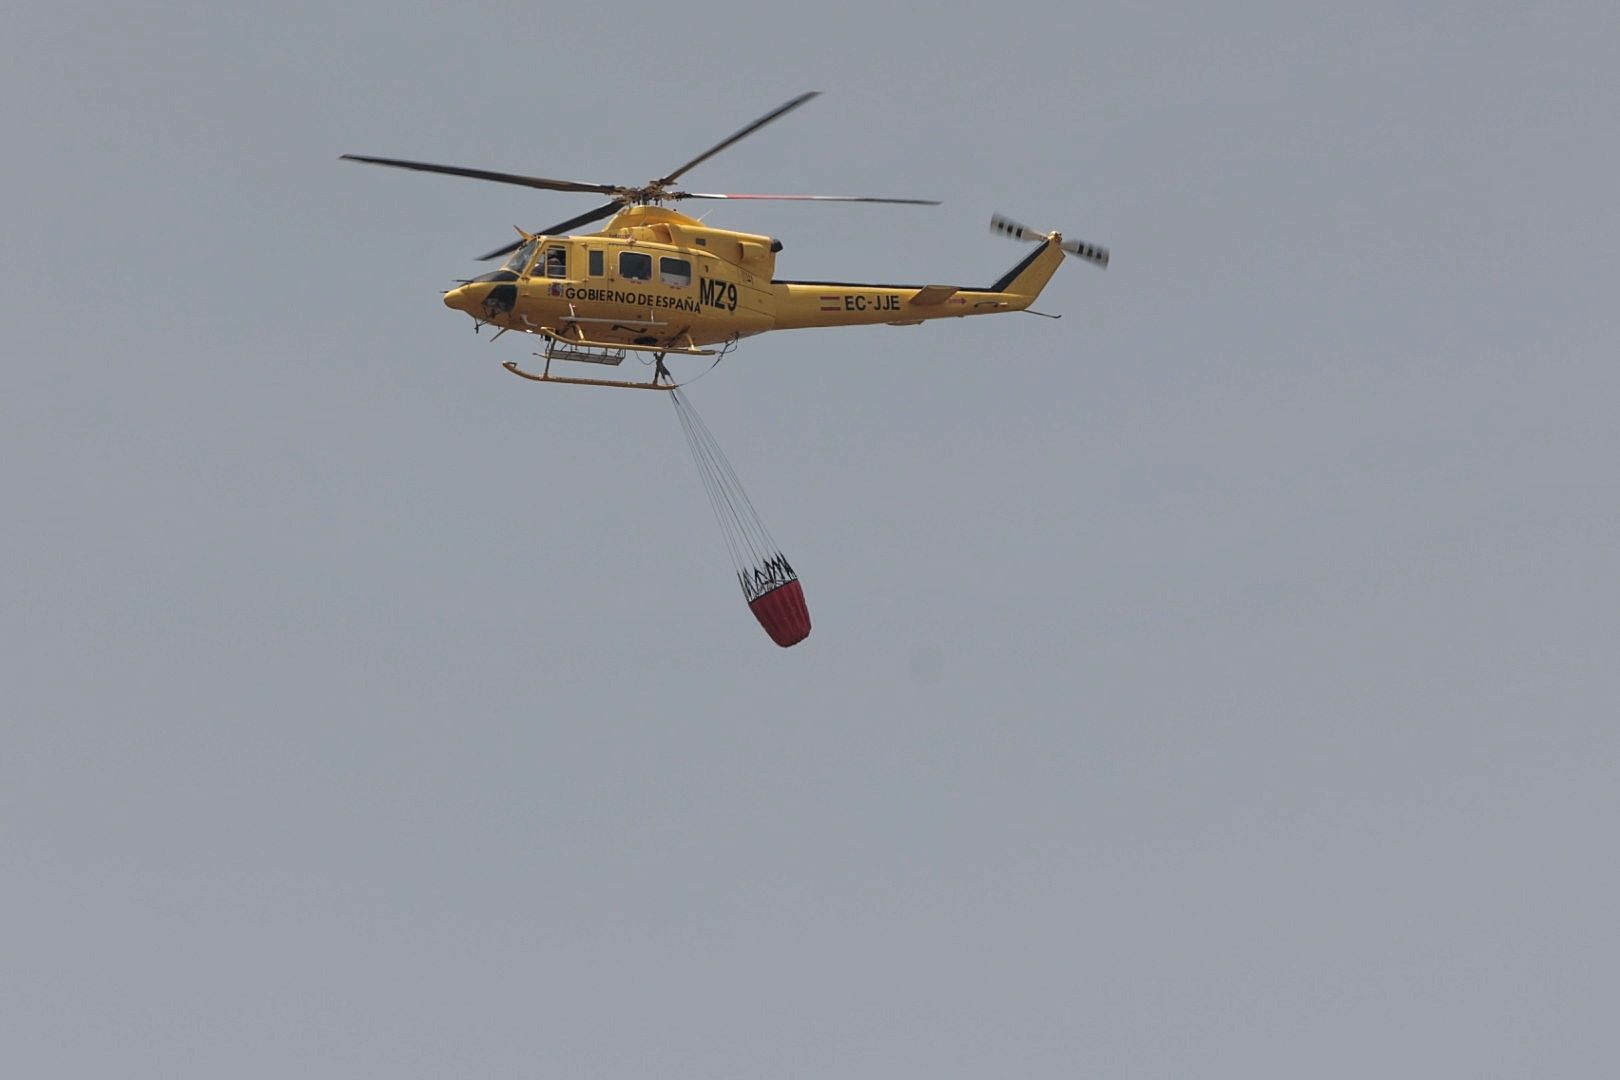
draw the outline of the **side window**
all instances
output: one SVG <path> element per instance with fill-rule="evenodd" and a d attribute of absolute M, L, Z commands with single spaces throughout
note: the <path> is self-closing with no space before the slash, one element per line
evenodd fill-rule
<path fill-rule="evenodd" d="M 650 281 L 652 276 L 652 256 L 643 253 L 628 251 L 620 253 L 619 262 L 619 276 L 627 280 Z"/>
<path fill-rule="evenodd" d="M 659 271 L 661 284 L 677 287 L 686 287 L 691 284 L 692 276 L 690 260 L 665 257 L 660 259 Z"/>
<path fill-rule="evenodd" d="M 542 263 L 536 267 L 536 274 L 542 274 L 549 278 L 567 278 L 567 264 L 566 249 L 559 246 L 553 246 L 545 249 L 543 256 Z"/>
<path fill-rule="evenodd" d="M 593 249 L 588 252 L 588 275 L 594 277 L 601 277 L 604 273 L 604 253 L 598 249 Z"/>

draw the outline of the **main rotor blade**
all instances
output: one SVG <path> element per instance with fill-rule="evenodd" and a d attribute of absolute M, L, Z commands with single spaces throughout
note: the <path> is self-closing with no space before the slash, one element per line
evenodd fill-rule
<path fill-rule="evenodd" d="M 852 196 L 840 195 L 802 195 L 671 192 L 665 198 L 676 199 L 694 198 L 699 199 L 749 200 L 807 201 L 858 202 L 921 205 L 941 205 L 940 201 L 924 199 Z"/>
<path fill-rule="evenodd" d="M 682 165 L 653 184 L 670 184 L 685 172 L 759 129 L 819 95 L 819 90 L 800 95 L 741 129 L 695 158 Z"/>
<path fill-rule="evenodd" d="M 480 179 L 540 189 L 575 192 L 589 192 L 616 194 L 621 188 L 610 185 L 566 181 L 483 170 L 396 159 L 344 154 L 341 159 L 413 170 Z"/>
<path fill-rule="evenodd" d="M 536 232 L 531 235 L 542 236 L 553 236 L 560 235 L 578 226 L 599 220 L 608 216 L 624 205 L 623 199 L 616 199 L 604 205 L 578 216 Z M 514 251 L 526 241 L 525 236 L 505 246 L 478 257 L 480 261 L 486 261 L 505 256 Z"/>
<path fill-rule="evenodd" d="M 477 256 L 479 261 L 487 261 L 506 256 L 512 253 L 525 242 L 527 238 L 521 238 L 493 251 Z"/>

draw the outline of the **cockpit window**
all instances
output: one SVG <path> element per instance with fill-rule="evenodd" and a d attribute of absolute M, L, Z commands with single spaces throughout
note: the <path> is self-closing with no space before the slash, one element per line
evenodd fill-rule
<path fill-rule="evenodd" d="M 524 243 L 516 250 L 508 261 L 503 265 L 503 269 L 521 274 L 524 270 L 533 254 L 537 245 L 535 241 L 531 240 Z"/>
<path fill-rule="evenodd" d="M 549 278 L 563 278 L 567 277 L 566 262 L 566 249 L 559 246 L 552 246 L 545 249 L 542 259 L 542 264 L 536 268 L 536 274 L 542 274 Z"/>

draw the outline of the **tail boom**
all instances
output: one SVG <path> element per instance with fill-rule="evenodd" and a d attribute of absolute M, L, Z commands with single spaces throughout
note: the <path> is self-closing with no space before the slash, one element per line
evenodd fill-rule
<path fill-rule="evenodd" d="M 833 282 L 772 281 L 776 310 L 775 329 L 882 324 L 907 325 L 935 319 L 1022 310 L 1032 304 L 1061 263 L 1064 254 L 1057 237 L 1050 237 L 991 286 L 982 288 L 937 285 L 898 285 Z"/>

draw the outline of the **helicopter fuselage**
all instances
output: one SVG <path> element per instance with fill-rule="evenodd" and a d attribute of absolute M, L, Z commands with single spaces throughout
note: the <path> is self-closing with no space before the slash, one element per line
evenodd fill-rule
<path fill-rule="evenodd" d="M 776 255 L 782 244 L 767 236 L 711 228 L 684 214 L 658 205 L 626 206 L 597 234 L 559 237 L 528 236 L 502 269 L 467 282 L 444 295 L 446 305 L 499 328 L 646 349 L 705 346 L 778 329 L 880 324 L 908 325 L 930 319 L 1019 310 L 1030 305 L 1062 259 L 1056 233 L 989 289 L 775 279 Z"/>

